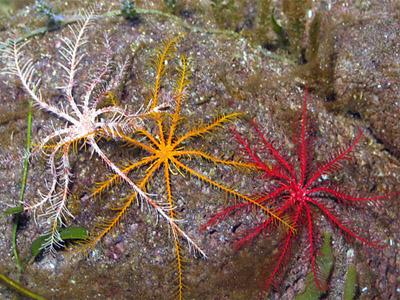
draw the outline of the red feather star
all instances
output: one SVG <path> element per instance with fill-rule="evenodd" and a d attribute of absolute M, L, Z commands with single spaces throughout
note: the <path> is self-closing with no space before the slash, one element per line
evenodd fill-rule
<path fill-rule="evenodd" d="M 387 199 L 395 193 L 378 196 L 366 197 L 353 196 L 338 189 L 329 177 L 342 169 L 342 163 L 350 159 L 350 155 L 359 143 L 364 133 L 359 128 L 355 137 L 348 147 L 340 150 L 327 161 L 315 167 L 313 161 L 313 137 L 307 116 L 307 89 L 304 96 L 301 115 L 300 130 L 295 141 L 297 148 L 297 160 L 293 162 L 283 155 L 261 131 L 254 121 L 253 127 L 261 144 L 262 148 L 272 157 L 274 162 L 272 166 L 261 158 L 258 150 L 244 137 L 235 130 L 233 130 L 236 139 L 250 160 L 262 173 L 263 179 L 270 181 L 274 184 L 272 189 L 255 198 L 258 203 L 262 205 L 272 207 L 275 214 L 283 218 L 289 219 L 294 229 L 286 232 L 281 242 L 278 255 L 275 261 L 275 265 L 265 281 L 265 287 L 267 291 L 273 283 L 278 283 L 277 278 L 284 264 L 288 260 L 292 243 L 297 235 L 305 227 L 308 233 L 309 251 L 311 267 L 317 287 L 323 290 L 327 288 L 318 278 L 318 264 L 316 264 L 317 232 L 314 227 L 316 213 L 320 211 L 336 227 L 347 236 L 373 247 L 383 247 L 379 243 L 370 241 L 354 232 L 333 213 L 326 203 L 337 205 L 341 204 L 352 205 Z M 235 243 L 235 248 L 238 249 L 248 244 L 263 232 L 270 232 L 279 225 L 273 218 L 266 216 L 261 222 L 245 232 L 243 236 Z M 245 203 L 237 203 L 224 209 L 212 217 L 202 228 L 206 228 L 222 221 L 234 213 L 239 215 L 255 205 L 247 202 Z"/>

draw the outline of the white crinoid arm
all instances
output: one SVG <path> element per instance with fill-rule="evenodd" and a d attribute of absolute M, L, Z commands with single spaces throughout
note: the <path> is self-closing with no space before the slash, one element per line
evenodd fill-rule
<path fill-rule="evenodd" d="M 207 259 L 207 256 L 205 252 L 188 236 L 186 232 L 181 229 L 177 224 L 178 220 L 174 219 L 171 219 L 171 218 L 167 216 L 167 220 L 172 230 L 174 240 L 179 240 L 179 238 L 183 238 L 187 243 L 189 248 L 189 253 L 193 253 L 194 255 L 199 254 L 201 258 Z"/>
<path fill-rule="evenodd" d="M 23 203 L 25 210 L 33 212 L 32 213 L 37 224 L 37 217 L 50 229 L 45 232 L 46 239 L 45 242 L 42 246 L 42 248 L 54 253 L 58 245 L 60 247 L 61 239 L 59 232 L 59 228 L 64 225 L 65 221 L 71 218 L 74 218 L 67 208 L 67 202 L 69 194 L 69 188 L 72 176 L 70 169 L 69 154 L 69 149 L 71 142 L 70 138 L 68 137 L 61 138 L 50 154 L 46 154 L 48 157 L 47 162 L 51 177 L 50 181 L 47 185 L 47 192 L 39 192 L 40 196 L 40 199 L 32 203 Z M 62 154 L 61 158 L 57 159 L 61 152 Z"/>
<path fill-rule="evenodd" d="M 81 53 L 81 48 L 87 43 L 86 32 L 91 23 L 93 15 L 92 12 L 87 12 L 85 11 L 81 13 L 83 16 L 83 20 L 69 26 L 70 30 L 72 34 L 72 38 L 64 37 L 62 40 L 63 45 L 60 48 L 60 52 L 63 62 L 59 63 L 60 67 L 65 71 L 66 77 L 66 82 L 65 86 L 61 87 L 64 91 L 66 95 L 69 104 L 78 118 L 82 116 L 82 114 L 73 96 L 73 90 L 76 83 L 76 75 L 80 68 L 80 65 L 85 55 L 84 53 Z"/>
<path fill-rule="evenodd" d="M 104 98 L 100 96 L 104 96 L 107 92 L 113 92 L 117 91 L 123 82 L 126 75 L 127 75 L 130 60 L 127 56 L 122 64 L 118 64 L 117 68 L 118 70 L 117 74 L 111 78 L 110 79 L 109 81 L 104 84 L 102 89 L 102 93 L 96 97 L 93 97 L 93 100 L 91 106 L 92 109 L 97 109 L 100 103 Z M 112 55 L 112 51 L 110 43 L 109 38 L 106 34 L 105 37 L 105 45 L 106 51 L 107 57 L 106 55 L 105 66 L 107 62 L 107 59 L 111 59 L 110 54 Z"/>
<path fill-rule="evenodd" d="M 95 111 L 95 115 L 101 120 L 95 123 L 95 128 L 101 128 L 103 133 L 107 136 L 111 138 L 118 138 L 123 135 L 127 135 L 144 128 L 143 121 L 142 119 L 144 115 L 140 114 L 133 115 L 128 113 L 126 109 L 119 107 L 113 106 L 109 106 Z M 104 118 L 101 116 L 104 115 Z"/>
<path fill-rule="evenodd" d="M 100 69 L 94 73 L 93 79 L 91 81 L 87 86 L 85 95 L 84 96 L 84 108 L 91 110 L 90 116 L 95 122 L 95 128 L 102 128 L 102 133 L 112 138 L 120 137 L 123 134 L 128 134 L 141 128 L 137 125 L 142 124 L 141 120 L 144 116 L 144 114 L 136 113 L 131 113 L 125 108 L 118 106 L 111 105 L 104 107 L 98 108 L 100 101 L 104 100 L 104 97 L 118 92 L 126 77 L 130 63 L 129 57 L 125 58 L 123 64 L 118 64 L 117 68 L 118 70 L 115 76 L 111 76 L 112 66 L 116 65 L 112 61 L 113 52 L 111 46 L 109 37 L 105 35 L 104 40 L 105 40 L 104 44 L 106 51 L 105 57 Z M 137 121 L 133 123 L 132 119 L 137 119 Z"/>
<path fill-rule="evenodd" d="M 63 188 L 59 193 L 51 194 L 51 198 L 48 198 L 48 205 L 44 214 L 41 215 L 46 221 L 50 227 L 49 231 L 45 233 L 47 237 L 42 247 L 51 253 L 55 255 L 56 248 L 62 245 L 62 240 L 59 231 L 60 228 L 65 225 L 65 221 L 74 217 L 68 209 L 67 204 L 69 193 L 69 187 L 72 175 L 70 170 L 69 155 L 69 144 L 63 144 L 63 154 L 60 162 L 56 170 L 56 175 L 59 180 L 57 180 L 58 184 Z"/>
<path fill-rule="evenodd" d="M 1 73 L 15 76 L 20 80 L 25 90 L 32 99 L 35 105 L 40 107 L 40 108 L 52 113 L 72 123 L 76 122 L 73 118 L 58 108 L 49 104 L 44 101 L 39 87 L 41 82 L 41 79 L 35 79 L 37 73 L 32 59 L 27 57 L 23 47 L 29 42 L 19 43 L 14 40 L 9 40 L 4 43 L 0 43 L 0 52 L 6 64 L 6 68 Z"/>
<path fill-rule="evenodd" d="M 39 191 L 40 200 L 31 204 L 27 203 L 24 203 L 24 209 L 29 211 L 33 211 L 36 217 L 37 210 L 45 211 L 47 205 L 51 205 L 56 194 L 56 190 L 58 185 L 58 179 L 56 163 L 56 156 L 61 148 L 63 144 L 59 142 L 55 147 L 53 151 L 48 155 L 48 161 L 47 159 L 48 167 L 50 173 L 51 179 L 50 184 L 46 182 L 47 188 L 47 192 L 43 193 Z"/>
<path fill-rule="evenodd" d="M 70 126 L 66 128 L 58 129 L 54 129 L 53 132 L 45 136 L 40 142 L 36 147 L 35 145 L 33 152 L 35 153 L 40 152 L 46 155 L 46 149 L 52 141 L 56 139 L 61 140 L 62 140 L 65 135 L 71 134 L 72 130 Z"/>
<path fill-rule="evenodd" d="M 111 48 L 109 39 L 107 34 L 105 34 L 105 41 L 104 43 L 106 51 L 105 58 L 100 61 L 100 65 L 97 70 L 93 71 L 91 77 L 92 78 L 86 86 L 85 89 L 85 93 L 83 97 L 84 101 L 83 107 L 84 113 L 90 110 L 93 112 L 93 118 L 97 118 L 97 107 L 99 102 L 103 97 L 110 89 L 108 84 L 106 78 L 110 73 L 111 69 L 113 52 Z"/>

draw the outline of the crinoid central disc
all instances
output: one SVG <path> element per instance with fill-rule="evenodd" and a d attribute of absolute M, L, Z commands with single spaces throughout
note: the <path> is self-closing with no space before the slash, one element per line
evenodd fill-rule
<path fill-rule="evenodd" d="M 172 146 L 170 145 L 161 145 L 158 150 L 157 155 L 158 156 L 160 160 L 167 160 L 173 156 L 174 150 Z"/>

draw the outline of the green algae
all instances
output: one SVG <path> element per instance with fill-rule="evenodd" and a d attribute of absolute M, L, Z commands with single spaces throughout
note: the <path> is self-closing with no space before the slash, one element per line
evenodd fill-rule
<path fill-rule="evenodd" d="M 35 8 L 40 17 L 41 16 L 42 16 L 46 18 L 46 25 L 50 31 L 59 29 L 62 24 L 64 17 L 58 12 L 49 4 L 44 0 L 36 0 Z"/>
<path fill-rule="evenodd" d="M 61 240 L 65 241 L 74 240 L 85 240 L 89 238 L 88 232 L 85 228 L 81 227 L 67 227 L 65 228 L 60 228 L 59 231 Z M 42 235 L 33 241 L 31 247 L 31 254 L 32 258 L 34 258 L 38 256 L 42 251 L 45 247 L 45 245 L 49 237 L 49 235 Z"/>
<path fill-rule="evenodd" d="M 305 64 L 300 65 L 294 70 L 294 75 L 298 76 L 304 80 L 309 87 L 315 91 L 328 102 L 332 102 L 336 97 L 334 85 L 335 79 L 335 70 L 336 60 L 334 46 L 334 29 L 330 18 L 328 14 L 320 12 L 318 11 L 311 22 L 308 32 L 308 42 L 305 51 Z"/>
<path fill-rule="evenodd" d="M 131 0 L 123 0 L 121 6 L 121 15 L 125 18 L 130 21 L 134 21 L 138 20 L 138 16 L 139 17 L 133 1 Z"/>
<path fill-rule="evenodd" d="M 307 15 L 307 11 L 311 8 L 311 3 L 307 0 L 282 0 L 282 10 L 285 16 L 286 20 L 285 25 L 285 29 L 287 33 L 290 45 L 289 46 L 290 52 L 292 56 L 296 59 L 300 59 L 301 54 L 302 50 L 302 42 L 301 42 L 305 32 L 305 27 Z"/>
<path fill-rule="evenodd" d="M 357 291 L 357 272 L 356 268 L 354 264 L 350 264 L 347 271 L 345 281 L 343 295 L 343 300 L 351 300 L 355 299 Z"/>
<path fill-rule="evenodd" d="M 334 262 L 334 258 L 332 249 L 331 244 L 332 235 L 326 231 L 323 235 L 323 244 L 320 250 L 320 255 L 317 257 L 316 262 L 319 272 L 319 277 L 318 279 L 321 284 L 325 286 L 328 286 L 330 276 L 333 268 Z M 294 300 L 316 300 L 323 296 L 326 291 L 321 289 L 316 285 L 314 277 L 311 271 L 306 278 L 306 287 L 304 291 L 296 296 Z"/>
<path fill-rule="evenodd" d="M 1 281 L 9 287 L 13 289 L 19 293 L 20 294 L 34 300 L 44 300 L 47 299 L 37 294 L 22 286 L 19 282 L 15 281 L 8 277 L 2 274 L 0 274 L 0 281 Z"/>

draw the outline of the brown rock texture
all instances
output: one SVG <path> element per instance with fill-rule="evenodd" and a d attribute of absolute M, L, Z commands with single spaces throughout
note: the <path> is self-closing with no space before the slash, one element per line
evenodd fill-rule
<path fill-rule="evenodd" d="M 268 135 L 284 148 L 293 151 L 292 130 L 298 119 L 303 93 L 303 83 L 295 74 L 295 66 L 286 54 L 269 52 L 235 32 L 220 30 L 205 8 L 211 1 L 187 1 L 180 16 L 141 13 L 137 22 L 130 22 L 119 16 L 98 18 L 88 33 L 87 55 L 81 66 L 88 70 L 97 63 L 98 54 L 103 52 L 103 32 L 110 35 L 116 58 L 121 61 L 132 45 L 143 45 L 134 57 L 121 103 L 134 110 L 140 107 L 148 97 L 154 74 L 151 61 L 164 40 L 178 34 L 185 34 L 178 46 L 178 53 L 185 53 L 190 60 L 191 82 L 188 88 L 188 99 L 183 106 L 186 127 L 202 120 L 209 121 L 218 114 L 239 111 L 247 114 L 235 124 L 252 139 L 253 135 L 247 120 L 255 118 Z M 398 121 L 400 104 L 400 7 L 396 1 L 331 1 L 330 14 L 334 24 L 335 73 L 334 78 L 335 99 L 329 102 L 311 92 L 309 107 L 317 128 L 315 161 L 322 162 L 337 150 L 346 146 L 355 135 L 357 128 L 361 128 L 367 133 L 355 152 L 353 161 L 337 175 L 338 184 L 346 191 L 379 194 L 400 189 L 400 126 Z M 60 251 L 56 257 L 45 256 L 38 261 L 28 264 L 20 280 L 25 286 L 50 299 L 170 299 L 172 245 L 166 223 L 155 224 L 155 217 L 133 205 L 118 228 L 87 256 Z M 195 179 L 177 174 L 173 180 L 176 199 L 184 221 L 183 228 L 208 254 L 207 261 L 187 254 L 188 263 L 186 269 L 187 299 L 257 299 L 278 247 L 279 233 L 259 238 L 251 245 L 237 252 L 232 249 L 232 241 L 255 220 L 251 214 L 242 219 L 231 218 L 209 231 L 200 232 L 199 227 L 231 199 Z M 346 214 L 341 217 L 370 237 L 384 242 L 387 246 L 383 251 L 348 241 L 323 218 L 318 216 L 315 226 L 321 231 L 333 231 L 333 248 L 335 264 L 327 299 L 341 299 L 345 272 L 352 252 L 359 275 L 359 299 L 398 299 L 400 295 L 400 198 L 380 204 L 337 210 Z M 26 125 L 26 94 L 14 79 L 0 75 L 0 213 L 15 204 L 18 199 Z M 99 160 L 87 151 L 74 154 L 72 166 L 76 177 L 71 189 L 78 198 L 76 219 L 71 224 L 92 228 L 95 218 L 108 213 L 103 209 L 126 193 L 123 188 L 116 194 L 94 201 L 87 198 L 87 187 L 102 179 L 107 171 Z M 55 84 L 59 79 L 60 70 L 56 63 L 59 58 L 57 48 L 60 38 L 69 34 L 68 28 L 64 28 L 33 37 L 26 51 L 37 61 L 38 74 L 43 78 L 42 89 L 47 99 L 58 99 Z M 304 279 L 309 270 L 307 256 L 307 234 L 301 234 L 280 288 L 271 292 L 270 299 L 291 299 L 304 288 Z M 262 188 L 264 183 L 257 174 L 216 166 L 203 161 L 187 162 L 204 173 L 248 195 Z M 224 158 L 239 158 L 241 154 L 228 128 L 224 128 L 207 137 L 204 144 L 194 140 L 192 145 Z M 0 271 L 12 277 L 17 278 L 11 250 L 11 218 L 0 218 Z M 0 34 L 1 41 L 11 36 L 11 28 L 20 36 L 22 23 L 32 30 L 42 24 L 33 17 L 33 12 L 27 8 L 15 15 Z M 36 197 L 46 177 L 44 160 L 32 160 L 25 199 Z M 28 257 L 30 244 L 41 232 L 30 217 L 18 234 L 18 244 L 22 257 Z M 56 126 L 58 121 L 51 115 L 35 110 L 33 125 L 33 137 L 36 142 L 49 131 L 52 120 Z M 118 142 L 102 145 L 115 161 L 124 162 L 137 153 L 119 147 Z M 106 1 L 95 8 L 99 15 L 118 8 L 118 1 Z M 165 10 L 164 1 L 137 1 L 139 7 Z M 78 7 L 88 7 L 87 3 L 75 1 L 64 7 L 66 15 Z M 13 293 L 0 284 L 0 299 L 12 299 Z M 162 180 L 152 183 L 153 192 L 163 191 Z M 175 72 L 166 74 L 166 86 L 172 84 Z M 86 82 L 85 74 L 79 82 Z M 247 14 L 253 13 L 247 5 Z"/>

